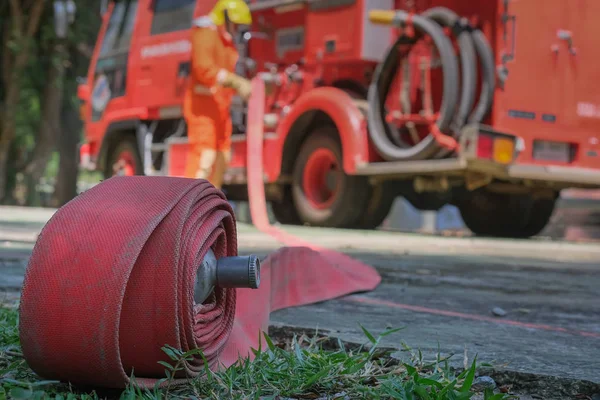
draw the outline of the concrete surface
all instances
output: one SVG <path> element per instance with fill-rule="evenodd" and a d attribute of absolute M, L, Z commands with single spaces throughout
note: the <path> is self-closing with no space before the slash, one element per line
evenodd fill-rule
<path fill-rule="evenodd" d="M 323 246 L 339 249 L 376 267 L 383 277 L 383 283 L 374 291 L 313 305 L 278 311 L 272 314 L 272 325 L 324 330 L 348 342 L 365 342 L 359 323 L 375 334 L 391 327 L 406 327 L 402 331 L 384 339 L 381 345 L 401 348 L 401 341 L 430 355 L 440 350 L 444 354 L 454 353 L 457 365 L 461 365 L 465 348 L 470 359 L 477 353 L 479 360 L 520 372 L 586 380 L 600 384 L 600 243 L 577 243 L 558 240 L 536 239 L 521 241 L 432 236 L 392 232 L 331 230 L 297 227 L 284 227 L 287 231 Z M 0 285 L 9 299 L 17 296 L 28 256 L 38 232 L 52 214 L 52 210 L 0 208 Z M 278 242 L 257 231 L 250 225 L 239 223 L 240 253 L 253 253 L 263 256 L 280 246 Z M 502 317 L 495 316 L 491 310 L 498 306 L 507 313 Z"/>

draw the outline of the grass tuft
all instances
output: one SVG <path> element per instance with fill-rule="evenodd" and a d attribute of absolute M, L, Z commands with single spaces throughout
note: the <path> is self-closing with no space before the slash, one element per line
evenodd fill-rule
<path fill-rule="evenodd" d="M 336 350 L 325 349 L 323 345 L 328 338 L 302 335 L 284 343 L 275 343 L 268 335 L 264 336 L 267 348 L 254 350 L 255 358 L 252 362 L 241 358 L 234 366 L 216 373 L 206 369 L 205 375 L 184 386 L 174 385 L 174 378 L 183 367 L 185 360 L 203 356 L 199 348 L 185 353 L 168 345 L 162 349 L 173 363 L 160 362 L 165 368 L 165 376 L 152 390 L 139 388 L 133 375 L 131 384 L 120 393 L 99 394 L 94 391 L 85 393 L 63 383 L 41 379 L 28 368 L 19 347 L 18 324 L 18 313 L 15 307 L 0 306 L 0 399 L 93 399 L 108 398 L 157 400 L 170 399 L 354 399 L 447 400 L 462 400 L 474 398 L 475 394 L 471 389 L 476 375 L 476 360 L 466 369 L 457 375 L 448 365 L 448 358 L 437 357 L 431 362 L 424 360 L 420 351 L 414 351 L 404 344 L 404 349 L 410 356 L 408 362 L 400 362 L 377 348 L 381 339 L 400 330 L 393 329 L 376 336 L 361 326 L 367 340 L 367 346 L 349 350 L 340 341 Z M 488 391 L 476 398 L 487 400 L 503 400 L 512 398 L 505 394 Z"/>

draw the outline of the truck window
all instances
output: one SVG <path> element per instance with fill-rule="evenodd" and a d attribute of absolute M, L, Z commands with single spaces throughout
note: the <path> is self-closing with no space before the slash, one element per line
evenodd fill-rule
<path fill-rule="evenodd" d="M 130 43 L 135 23 L 138 5 L 138 0 L 121 0 L 116 2 L 111 14 L 95 67 L 94 89 L 92 99 L 98 99 L 92 109 L 92 121 L 98 121 L 102 117 L 104 109 L 107 105 L 109 100 L 126 94 L 127 67 Z"/>
<path fill-rule="evenodd" d="M 133 0 L 128 3 L 128 7 L 121 35 L 119 39 L 118 49 L 128 49 L 131 39 L 135 25 L 135 18 L 137 14 L 138 0 Z"/>
<path fill-rule="evenodd" d="M 102 57 L 114 52 L 127 51 L 130 43 L 135 21 L 136 14 L 137 10 L 138 0 L 124 0 L 116 2 L 108 24 L 106 33 L 102 45 L 99 56 Z"/>
<path fill-rule="evenodd" d="M 191 27 L 196 1 L 194 0 L 154 0 L 154 13 L 151 29 L 151 35 L 161 34 L 188 29 Z"/>
<path fill-rule="evenodd" d="M 111 15 L 108 24 L 100 52 L 100 57 L 110 52 L 114 49 L 117 39 L 118 35 L 123 19 L 125 11 L 126 6 L 125 2 L 121 1 L 115 4 Z"/>

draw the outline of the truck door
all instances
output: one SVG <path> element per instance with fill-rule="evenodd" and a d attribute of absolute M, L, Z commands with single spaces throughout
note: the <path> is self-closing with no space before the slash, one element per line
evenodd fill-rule
<path fill-rule="evenodd" d="M 157 111 L 160 118 L 175 118 L 181 116 L 181 108 L 189 66 L 191 45 L 190 38 L 190 30 L 196 7 L 196 0 L 154 0 L 149 2 L 147 9 L 148 15 L 140 24 L 140 43 L 137 87 L 135 102 L 136 106 L 146 107 L 151 111 Z"/>
<path fill-rule="evenodd" d="M 600 85 L 600 55 L 598 48 L 600 33 L 600 26 L 597 21 L 600 10 L 600 2 L 596 0 L 572 0 L 568 11 L 569 23 L 561 31 L 556 43 L 558 55 L 568 63 L 567 70 L 565 101 L 565 118 L 570 128 L 564 132 L 565 139 L 577 144 L 576 162 L 581 166 L 595 168 L 600 168 Z"/>
<path fill-rule="evenodd" d="M 497 58 L 499 83 L 495 98 L 494 119 L 497 127 L 521 136 L 525 142 L 525 150 L 519 157 L 520 162 L 542 163 L 553 162 L 560 158 L 568 155 L 561 146 L 555 146 L 555 142 L 560 141 L 564 130 L 564 121 L 561 117 L 564 107 L 565 74 L 567 65 L 565 60 L 557 55 L 554 49 L 557 32 L 565 25 L 570 2 L 562 0 L 498 0 L 499 14 L 496 38 L 498 53 Z"/>

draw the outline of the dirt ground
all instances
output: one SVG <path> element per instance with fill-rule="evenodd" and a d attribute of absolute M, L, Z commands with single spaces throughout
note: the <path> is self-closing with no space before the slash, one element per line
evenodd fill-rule
<path fill-rule="evenodd" d="M 575 243 L 562 240 L 536 239 L 519 241 L 439 236 L 377 231 L 369 232 L 286 227 L 289 232 L 324 246 L 341 250 L 376 267 L 383 277 L 382 283 L 376 290 L 314 305 L 278 311 L 272 314 L 272 326 L 324 331 L 347 342 L 356 343 L 366 342 L 358 323 L 375 334 L 392 327 L 405 327 L 401 332 L 383 339 L 382 346 L 400 348 L 402 342 L 431 356 L 440 350 L 443 355 L 454 354 L 456 365 L 462 365 L 465 351 L 470 360 L 477 354 L 478 360 L 512 372 L 567 382 L 571 379 L 587 381 L 600 392 L 600 303 L 598 294 L 600 285 L 600 246 L 597 242 Z M 46 210 L 0 209 L 0 286 L 10 300 L 17 297 L 27 260 L 37 234 L 51 213 Z M 240 254 L 252 253 L 264 256 L 282 245 L 246 224 L 239 224 Z M 404 353 L 398 351 L 398 358 L 406 357 Z"/>

